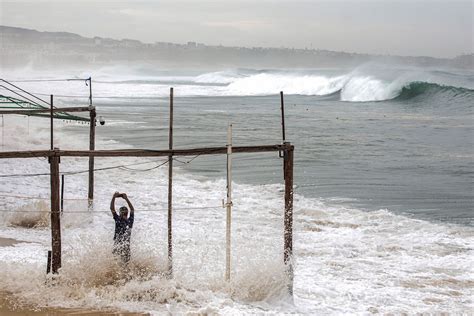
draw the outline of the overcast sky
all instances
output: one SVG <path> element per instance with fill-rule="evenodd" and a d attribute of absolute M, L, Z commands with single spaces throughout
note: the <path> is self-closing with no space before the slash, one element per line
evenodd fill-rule
<path fill-rule="evenodd" d="M 349 0 L 315 0 L 311 1 L 291 0 L 222 0 L 218 1 L 200 0 L 109 1 L 73 0 L 69 1 L 19 0 L 0 0 L 0 24 L 29 28 L 45 31 L 67 31 L 90 37 L 94 36 L 138 39 L 145 42 L 165 41 L 183 43 L 190 41 L 231 46 L 246 46 L 316 48 L 352 52 L 401 55 L 424 55 L 442 57 L 453 57 L 460 54 L 473 52 L 473 37 L 474 1 L 382 0 L 361 1 Z"/>

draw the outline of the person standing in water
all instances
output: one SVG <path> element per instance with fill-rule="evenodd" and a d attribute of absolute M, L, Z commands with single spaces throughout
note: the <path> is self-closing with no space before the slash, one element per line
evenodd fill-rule
<path fill-rule="evenodd" d="M 130 201 L 125 193 L 115 192 L 111 201 L 110 208 L 115 222 L 114 245 L 113 249 L 113 253 L 121 258 L 124 263 L 128 263 L 130 259 L 130 243 L 131 231 L 133 226 L 134 220 L 134 208 Z M 118 216 L 115 210 L 115 198 L 123 198 L 127 203 L 130 210 L 130 216 L 128 216 L 129 211 L 127 207 L 125 206 L 120 207 Z"/>

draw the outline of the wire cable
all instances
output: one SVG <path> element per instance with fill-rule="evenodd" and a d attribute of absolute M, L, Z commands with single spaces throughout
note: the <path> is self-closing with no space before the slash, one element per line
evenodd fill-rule
<path fill-rule="evenodd" d="M 181 207 L 173 208 L 173 210 L 193 210 L 216 209 L 222 209 L 222 206 L 205 206 L 201 207 Z M 15 210 L 0 210 L 0 213 L 40 213 L 53 213 L 49 210 L 35 210 L 31 211 Z M 94 211 L 63 211 L 63 214 L 85 213 L 89 214 L 100 213 L 109 213 L 112 211 L 108 210 L 96 210 Z M 138 210 L 134 210 L 134 212 L 161 212 L 166 211 L 169 209 L 167 208 L 163 208 L 161 209 L 150 209 Z"/>
<path fill-rule="evenodd" d="M 184 161 L 177 159 L 179 158 L 174 158 L 174 160 L 183 164 L 188 164 L 190 163 L 201 155 L 202 154 L 199 154 L 197 155 L 188 161 Z"/>
<path fill-rule="evenodd" d="M 0 194 L 0 197 L 11 198 L 25 199 L 36 200 L 50 200 L 50 198 L 48 197 L 39 197 L 20 195 L 2 194 Z M 86 198 L 63 198 L 63 200 L 79 201 L 80 200 L 89 200 Z"/>
<path fill-rule="evenodd" d="M 157 162 L 155 161 L 146 161 L 148 162 L 143 162 L 124 165 L 111 166 L 107 167 L 99 168 L 92 169 L 95 171 L 101 171 L 120 168 L 124 168 L 126 170 L 128 166 L 142 165 L 143 164 Z M 0 174 L 0 178 L 15 177 L 23 177 L 44 176 L 48 176 L 51 174 L 49 173 L 37 173 L 35 174 Z M 160 167 L 169 162 L 169 159 L 164 162 L 158 165 L 148 169 L 136 169 L 128 168 L 131 171 L 147 171 L 155 169 Z M 72 175 L 84 173 L 89 172 L 89 169 L 85 170 L 77 171 L 69 171 L 61 172 L 60 174 L 68 175 Z"/>
<path fill-rule="evenodd" d="M 90 79 L 88 78 L 85 79 L 81 78 L 66 78 L 62 79 L 34 79 L 16 80 L 9 80 L 9 82 L 25 83 L 28 82 L 57 82 L 76 81 L 87 81 Z"/>

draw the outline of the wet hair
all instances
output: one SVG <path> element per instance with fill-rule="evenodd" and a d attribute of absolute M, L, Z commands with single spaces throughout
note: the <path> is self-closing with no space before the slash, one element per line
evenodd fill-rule
<path fill-rule="evenodd" d="M 124 214 L 128 213 L 128 208 L 124 206 L 121 206 L 119 210 L 120 214 Z"/>

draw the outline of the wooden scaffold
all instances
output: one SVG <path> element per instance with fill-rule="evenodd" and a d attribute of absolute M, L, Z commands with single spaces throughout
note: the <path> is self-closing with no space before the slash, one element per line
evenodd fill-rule
<path fill-rule="evenodd" d="M 232 199 L 231 194 L 231 154 L 276 152 L 283 160 L 283 174 L 285 186 L 283 224 L 284 228 L 283 237 L 284 241 L 283 248 L 283 258 L 290 281 L 288 285 L 289 292 L 293 294 L 293 180 L 294 158 L 294 146 L 285 139 L 285 130 L 283 92 L 280 93 L 281 99 L 282 129 L 283 143 L 272 145 L 232 146 L 230 127 L 226 146 L 182 149 L 173 149 L 173 90 L 171 87 L 170 97 L 169 149 L 165 150 L 133 149 L 95 150 L 95 136 L 96 112 L 91 99 L 88 107 L 80 107 L 54 108 L 52 95 L 49 109 L 29 109 L 1 110 L 0 114 L 43 115 L 48 112 L 51 122 L 51 148 L 47 150 L 19 151 L 8 151 L 0 152 L 0 159 L 19 159 L 37 157 L 47 157 L 50 165 L 51 234 L 52 238 L 51 269 L 52 273 L 58 273 L 61 266 L 62 253 L 61 248 L 61 234 L 60 163 L 61 157 L 89 157 L 89 184 L 88 197 L 90 202 L 93 198 L 93 191 L 94 159 L 102 157 L 168 157 L 169 168 L 168 189 L 168 276 L 172 277 L 173 270 L 172 211 L 172 157 L 186 156 L 219 155 L 224 154 L 228 156 L 227 173 L 228 177 L 227 184 L 228 193 L 225 205 L 227 209 L 226 258 L 226 271 L 225 276 L 226 280 L 230 280 L 230 226 Z M 90 112 L 90 143 L 89 150 L 62 150 L 54 147 L 53 138 L 54 129 L 53 120 L 55 113 L 80 112 Z"/>

